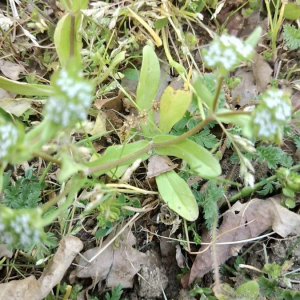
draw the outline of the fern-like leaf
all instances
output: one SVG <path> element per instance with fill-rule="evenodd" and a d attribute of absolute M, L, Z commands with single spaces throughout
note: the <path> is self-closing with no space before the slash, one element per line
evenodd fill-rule
<path fill-rule="evenodd" d="M 295 50 L 299 48 L 300 48 L 300 29 L 297 29 L 295 26 L 291 25 L 284 25 L 283 28 L 283 38 L 287 45 L 290 50 Z"/>

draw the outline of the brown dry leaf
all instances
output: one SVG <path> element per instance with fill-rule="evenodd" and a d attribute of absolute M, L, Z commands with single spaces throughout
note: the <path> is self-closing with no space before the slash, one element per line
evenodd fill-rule
<path fill-rule="evenodd" d="M 4 109 L 7 112 L 13 114 L 18 117 L 20 117 L 26 110 L 30 108 L 31 104 L 31 101 L 29 100 L 21 99 L 17 100 L 10 98 L 0 98 L 0 107 Z"/>
<path fill-rule="evenodd" d="M 9 250 L 8 250 L 6 245 L 5 244 L 1 244 L 0 247 L 0 258 L 5 257 L 11 258 L 13 254 L 13 252 L 12 252 Z"/>
<path fill-rule="evenodd" d="M 264 200 L 258 199 L 254 199 L 247 203 L 243 204 L 238 202 L 224 214 L 222 223 L 218 231 L 218 236 L 217 243 L 224 242 L 231 242 L 254 238 L 258 236 L 267 230 L 271 229 L 281 236 L 284 237 L 291 234 L 300 235 L 300 216 L 281 206 L 279 197 L 271 197 Z M 198 254 L 189 274 L 186 274 L 182 279 L 183 286 L 189 285 L 194 281 L 196 277 L 202 277 L 212 269 L 213 263 L 210 247 L 206 245 L 201 247 Z M 216 245 L 217 250 L 218 264 L 222 264 L 228 259 L 239 251 L 245 243 L 241 243 L 230 245 Z M 207 231 L 201 236 L 202 242 L 210 242 L 211 233 Z"/>
<path fill-rule="evenodd" d="M 254 79 L 255 77 L 257 87 L 257 91 L 260 93 L 265 91 L 269 83 L 270 83 L 271 75 L 273 72 L 272 68 L 269 65 L 263 58 L 262 56 L 256 53 L 255 53 L 252 64 Z"/>
<path fill-rule="evenodd" d="M 1 61 L 0 59 L 0 69 L 3 74 L 8 78 L 14 80 L 18 80 L 19 76 L 20 73 L 25 71 L 23 66 L 2 59 Z"/>
<path fill-rule="evenodd" d="M 233 101 L 234 104 L 238 104 L 242 107 L 252 101 L 258 95 L 254 77 L 252 72 L 248 72 L 244 69 L 238 69 L 235 74 L 235 76 L 240 77 L 242 78 L 241 82 L 236 86 L 233 88 L 231 93 Z"/>
<path fill-rule="evenodd" d="M 149 160 L 148 167 L 147 178 L 151 178 L 157 176 L 162 173 L 175 169 L 177 166 L 178 168 L 178 164 L 174 164 L 167 156 L 155 155 L 153 155 Z"/>
<path fill-rule="evenodd" d="M 77 238 L 72 236 L 65 236 L 62 240 L 57 251 L 54 256 L 49 262 L 41 277 L 37 280 L 33 275 L 23 280 L 14 280 L 0 285 L 0 300 L 42 300 L 49 294 L 53 287 L 59 283 L 62 279 L 73 260 L 82 249 L 84 244 Z"/>
<path fill-rule="evenodd" d="M 96 118 L 95 124 L 93 130 L 89 133 L 92 135 L 101 134 L 106 132 L 106 122 L 107 116 L 103 111 L 99 111 Z"/>
<path fill-rule="evenodd" d="M 110 245 L 89 264 L 84 258 L 80 258 L 76 271 L 76 276 L 81 278 L 92 277 L 95 283 L 105 280 L 108 287 L 113 287 L 119 284 L 121 284 L 123 288 L 133 288 L 133 278 L 140 269 L 141 265 L 145 263 L 145 256 L 146 255 L 131 247 L 136 243 L 136 239 L 130 230 L 126 229 L 118 238 L 115 242 Z M 110 234 L 101 247 L 97 247 L 87 251 L 82 255 L 88 260 L 89 260 L 96 255 L 113 239 L 117 231 L 117 229 Z"/>

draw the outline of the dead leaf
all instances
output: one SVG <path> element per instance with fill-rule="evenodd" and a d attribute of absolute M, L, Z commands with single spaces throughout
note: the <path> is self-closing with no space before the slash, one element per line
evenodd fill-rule
<path fill-rule="evenodd" d="M 172 170 L 178 167 L 178 164 L 174 164 L 167 156 L 155 155 L 153 155 L 153 156 L 149 158 L 147 177 L 147 178 L 151 178 L 157 176 L 162 173 Z"/>
<path fill-rule="evenodd" d="M 96 118 L 95 124 L 93 130 L 89 133 L 92 135 L 94 135 L 104 133 L 107 131 L 106 128 L 106 121 L 107 117 L 105 113 L 103 111 L 99 111 Z"/>
<path fill-rule="evenodd" d="M 17 80 L 19 79 L 19 75 L 20 73 L 25 71 L 24 67 L 18 64 L 13 63 L 2 59 L 1 61 L 0 59 L 0 69 L 3 74 L 8 78 L 13 80 Z"/>
<path fill-rule="evenodd" d="M 9 250 L 8 250 L 6 245 L 5 244 L 1 244 L 0 247 L 0 258 L 5 257 L 11 258 L 13 254 L 13 252 L 12 252 Z"/>
<path fill-rule="evenodd" d="M 101 247 L 97 247 L 89 250 L 82 255 L 88 260 L 95 256 L 100 250 L 106 248 L 103 252 L 90 263 L 88 263 L 84 258 L 80 258 L 76 271 L 76 276 L 82 278 L 90 277 L 93 278 L 95 283 L 105 280 L 108 287 L 113 287 L 119 284 L 121 284 L 123 288 L 133 288 L 133 278 L 136 273 L 140 271 L 141 265 L 145 263 L 145 255 L 131 247 L 136 243 L 136 239 L 130 230 L 128 229 L 123 232 L 114 243 L 105 248 L 108 243 L 116 236 L 117 229 L 110 234 Z"/>
<path fill-rule="evenodd" d="M 0 244 L 0 260 L 3 257 L 11 258 L 13 256 L 13 252 L 12 252 L 9 250 L 7 248 L 5 244 Z M 3 267 L 0 264 L 0 269 L 1 271 Z"/>
<path fill-rule="evenodd" d="M 300 216 L 281 206 L 279 197 L 271 197 L 264 200 L 258 199 L 254 199 L 247 203 L 243 204 L 238 202 L 223 215 L 223 221 L 218 231 L 218 236 L 217 243 L 224 242 L 231 242 L 254 238 L 258 236 L 267 230 L 271 229 L 284 238 L 289 234 L 300 235 Z M 201 278 L 213 268 L 213 261 L 211 255 L 211 250 L 208 245 L 204 245 L 200 249 L 192 267 L 191 271 L 182 278 L 182 286 L 190 285 L 197 277 Z M 217 249 L 218 264 L 222 264 L 228 259 L 239 251 L 245 243 L 227 245 L 216 245 Z M 210 242 L 211 233 L 207 230 L 201 237 L 202 242 Z"/>
<path fill-rule="evenodd" d="M 180 268 L 184 268 L 185 266 L 185 260 L 183 255 L 181 249 L 180 245 L 176 245 L 176 259 L 177 263 Z"/>
<path fill-rule="evenodd" d="M 31 101 L 29 100 L 21 99 L 17 100 L 10 98 L 0 98 L 0 107 L 4 109 L 7 112 L 13 114 L 18 117 L 20 117 L 26 110 L 30 108 L 31 104 Z"/>
<path fill-rule="evenodd" d="M 241 82 L 236 86 L 233 88 L 231 93 L 233 101 L 233 104 L 238 104 L 242 107 L 252 101 L 258 95 L 257 88 L 256 86 L 254 77 L 252 72 L 249 72 L 244 69 L 238 69 L 236 72 L 235 76 L 240 77 L 242 78 Z"/>
<path fill-rule="evenodd" d="M 31 276 L 22 280 L 14 280 L 0 285 L 0 300 L 42 300 L 49 294 L 53 287 L 59 283 L 62 279 L 73 260 L 82 249 L 84 244 L 77 238 L 73 236 L 65 236 L 62 240 L 57 251 L 54 256 L 49 262 L 41 277 L 37 281 L 34 276 Z"/>
<path fill-rule="evenodd" d="M 272 68 L 269 65 L 263 58 L 262 56 L 256 53 L 255 54 L 253 60 L 252 66 L 253 70 L 253 74 L 256 81 L 257 89 L 258 93 L 264 92 L 267 88 L 268 84 L 269 84 L 271 79 L 271 75 L 273 72 Z"/>

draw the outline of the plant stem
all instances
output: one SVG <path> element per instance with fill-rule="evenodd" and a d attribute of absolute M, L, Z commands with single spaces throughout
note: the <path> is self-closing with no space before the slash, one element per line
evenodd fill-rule
<path fill-rule="evenodd" d="M 285 6 L 287 2 L 286 0 L 281 0 L 282 3 L 280 11 L 278 20 L 274 29 L 272 33 L 272 47 L 273 61 L 275 61 L 277 56 L 276 42 L 277 36 L 280 26 L 282 22 L 284 11 Z"/>
<path fill-rule="evenodd" d="M 52 162 L 53 163 L 59 166 L 61 166 L 61 161 L 56 159 L 53 157 L 43 152 L 37 151 L 33 151 L 30 153 L 34 156 L 39 157 L 45 160 L 46 161 Z"/>
<path fill-rule="evenodd" d="M 215 89 L 215 94 L 214 96 L 212 108 L 213 108 L 213 112 L 215 112 L 218 106 L 218 101 L 222 86 L 224 77 L 223 76 L 219 76 L 221 77 L 218 77 L 216 91 Z"/>
<path fill-rule="evenodd" d="M 208 117 L 196 126 L 188 131 L 172 140 L 165 142 L 157 143 L 153 144 L 153 148 L 160 148 L 168 146 L 179 142 L 184 140 L 197 133 L 201 130 L 207 125 L 214 119 L 214 117 L 213 115 L 209 115 Z"/>
<path fill-rule="evenodd" d="M 89 168 L 83 173 L 86 175 L 90 175 L 93 173 L 101 172 L 102 171 L 111 169 L 126 162 L 147 152 L 153 149 L 158 148 L 166 147 L 173 144 L 177 143 L 186 139 L 193 135 L 202 129 L 214 119 L 215 118 L 211 115 L 204 120 L 196 126 L 185 133 L 169 141 L 158 143 L 150 143 L 145 147 L 137 151 L 114 161 L 110 162 L 97 166 Z"/>
<path fill-rule="evenodd" d="M 240 198 L 248 196 L 252 193 L 260 189 L 260 187 L 264 184 L 263 181 L 261 181 L 257 183 L 252 187 L 244 187 L 241 191 L 230 198 L 229 201 L 232 202 L 239 199 Z M 268 177 L 265 181 L 269 182 L 277 179 L 277 176 L 275 175 L 271 175 L 273 176 Z M 294 171 L 300 170 L 300 164 L 299 164 L 292 167 L 291 170 L 296 170 Z"/>

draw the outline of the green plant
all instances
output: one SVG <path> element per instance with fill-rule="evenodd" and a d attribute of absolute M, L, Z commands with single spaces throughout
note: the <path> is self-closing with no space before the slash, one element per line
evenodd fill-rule
<path fill-rule="evenodd" d="M 290 50 L 295 50 L 299 48 L 300 48 L 300 29 L 297 29 L 295 26 L 291 25 L 284 25 L 283 28 L 283 37 L 285 42 Z"/>
<path fill-rule="evenodd" d="M 121 298 L 122 293 L 123 293 L 121 284 L 118 284 L 117 286 L 112 289 L 111 294 L 111 295 L 107 292 L 105 295 L 105 299 L 108 300 L 120 300 Z"/>
<path fill-rule="evenodd" d="M 4 204 L 11 208 L 15 209 L 28 208 L 36 208 L 41 200 L 41 191 L 44 189 L 45 185 L 40 183 L 37 177 L 33 175 L 33 169 L 29 168 L 25 173 L 24 177 L 18 178 L 16 182 L 10 182 L 11 176 L 11 171 L 4 173 L 3 180 L 3 188 L 4 196 L 2 202 Z"/>
<path fill-rule="evenodd" d="M 274 4 L 274 8 L 273 17 L 272 15 L 270 1 L 266 0 L 265 0 L 265 4 L 267 9 L 268 17 L 271 29 L 271 44 L 273 60 L 275 61 L 275 60 L 277 56 L 277 44 L 276 46 L 277 35 L 279 31 L 280 27 L 282 23 L 285 10 L 285 6 L 287 5 L 287 1 L 285 0 L 281 0 L 275 1 L 275 5 L 273 1 L 272 4 Z"/>

